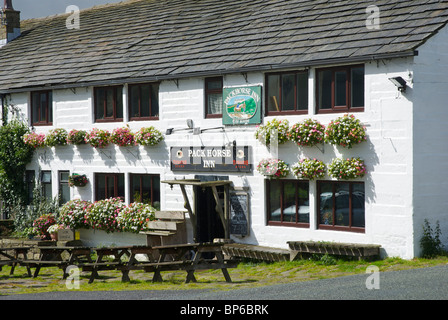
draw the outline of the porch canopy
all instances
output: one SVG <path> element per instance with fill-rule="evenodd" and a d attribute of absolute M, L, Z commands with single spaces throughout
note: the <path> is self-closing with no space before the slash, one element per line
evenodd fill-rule
<path fill-rule="evenodd" d="M 194 191 L 198 188 L 211 188 L 216 204 L 215 210 L 218 214 L 224 229 L 225 239 L 230 239 L 230 228 L 229 224 L 230 218 L 230 204 L 229 189 L 232 182 L 228 180 L 208 181 L 202 181 L 198 179 L 184 179 L 182 180 L 166 180 L 161 182 L 168 184 L 172 187 L 175 185 L 179 185 L 185 202 L 184 205 L 190 216 L 193 230 L 193 234 L 195 241 L 198 237 L 197 230 L 198 206 L 195 204 L 192 205 L 188 197 L 185 186 L 192 186 Z M 217 187 L 224 187 L 224 197 L 222 201 L 219 195 Z"/>

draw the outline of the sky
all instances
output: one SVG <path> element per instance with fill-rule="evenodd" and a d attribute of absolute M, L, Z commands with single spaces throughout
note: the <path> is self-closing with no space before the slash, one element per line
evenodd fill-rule
<path fill-rule="evenodd" d="M 51 16 L 51 15 L 65 13 L 68 6 L 73 5 L 78 6 L 81 10 L 92 7 L 96 5 L 100 5 L 110 3 L 117 3 L 123 0 L 12 0 L 12 4 L 14 9 L 21 12 L 21 20 Z M 4 1 L 0 0 L 0 7 L 3 8 Z"/>

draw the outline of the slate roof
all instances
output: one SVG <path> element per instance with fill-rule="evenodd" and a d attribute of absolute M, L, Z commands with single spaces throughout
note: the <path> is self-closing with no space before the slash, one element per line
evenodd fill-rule
<path fill-rule="evenodd" d="M 382 0 L 378 1 L 364 0 L 175 0 L 131 0 L 81 11 L 79 30 L 66 28 L 66 15 L 22 21 L 22 35 L 0 49 L 0 92 L 16 91 L 47 86 L 57 88 L 83 85 L 145 81 L 263 70 L 359 61 L 381 58 L 413 55 L 415 50 L 448 22 L 448 0 Z M 368 30 L 365 23 L 368 16 L 366 7 L 373 4 L 380 8 L 380 30 Z"/>

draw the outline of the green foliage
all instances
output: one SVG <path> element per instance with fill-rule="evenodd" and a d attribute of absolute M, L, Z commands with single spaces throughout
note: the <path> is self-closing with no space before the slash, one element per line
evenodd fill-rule
<path fill-rule="evenodd" d="M 437 220 L 435 229 L 432 228 L 428 220 L 425 218 L 423 228 L 423 235 L 420 240 L 420 244 L 422 251 L 422 258 L 433 258 L 439 255 L 443 252 L 443 246 L 440 238 L 441 234 L 440 226 Z"/>
<path fill-rule="evenodd" d="M 26 198 L 24 177 L 26 166 L 32 159 L 34 150 L 31 146 L 24 144 L 23 136 L 30 132 L 28 126 L 20 121 L 14 120 L 1 127 L 0 128 L 0 186 L 0 196 L 3 200 L 5 205 L 4 211 L 9 214 L 14 206 L 18 203 L 23 203 Z"/>

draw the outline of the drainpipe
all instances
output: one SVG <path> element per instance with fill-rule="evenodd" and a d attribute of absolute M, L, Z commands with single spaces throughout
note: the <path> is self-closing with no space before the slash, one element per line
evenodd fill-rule
<path fill-rule="evenodd" d="M 5 126 L 6 124 L 7 118 L 6 120 L 5 114 L 6 110 L 5 105 L 5 95 L 3 94 L 0 95 L 1 99 L 1 114 L 2 122 L 2 126 Z"/>

